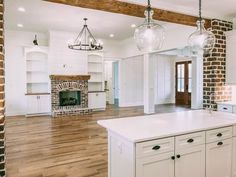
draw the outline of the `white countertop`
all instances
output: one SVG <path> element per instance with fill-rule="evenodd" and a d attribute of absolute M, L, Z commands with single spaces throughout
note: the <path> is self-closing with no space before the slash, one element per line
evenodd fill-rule
<path fill-rule="evenodd" d="M 121 119 L 102 120 L 98 121 L 98 124 L 104 127 L 110 131 L 124 138 L 129 141 L 134 142 L 140 142 L 155 139 L 173 136 L 194 132 L 207 130 L 227 126 L 236 125 L 236 115 L 234 114 L 219 112 L 214 112 L 210 115 L 208 111 L 200 110 L 196 110 L 194 111 L 190 111 L 173 113 L 150 115 L 137 117 L 119 118 Z"/>
<path fill-rule="evenodd" d="M 227 101 L 225 102 L 217 102 L 217 104 L 230 105 L 234 106 L 235 104 L 236 106 L 236 102 L 234 101 Z"/>

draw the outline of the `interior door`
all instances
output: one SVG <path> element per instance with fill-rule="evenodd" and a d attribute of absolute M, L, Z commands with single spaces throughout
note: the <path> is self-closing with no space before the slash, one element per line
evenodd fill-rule
<path fill-rule="evenodd" d="M 197 146 L 189 148 L 185 148 L 176 152 L 178 158 L 176 158 L 175 169 L 175 177 L 205 177 L 205 145 L 199 145 L 201 146 Z"/>
<path fill-rule="evenodd" d="M 192 65 L 191 61 L 185 61 L 183 62 L 177 62 L 176 65 L 176 105 L 191 105 L 191 99 L 192 81 Z"/>
<path fill-rule="evenodd" d="M 136 168 L 136 177 L 174 177 L 174 160 L 171 159 L 171 156 L 173 156 L 174 152 L 169 152 L 171 153 L 166 153 L 160 154 L 153 156 L 137 159 Z"/>
<path fill-rule="evenodd" d="M 229 177 L 231 176 L 232 156 L 232 138 L 219 142 L 216 142 L 208 144 L 207 143 L 206 150 L 206 177 Z"/>

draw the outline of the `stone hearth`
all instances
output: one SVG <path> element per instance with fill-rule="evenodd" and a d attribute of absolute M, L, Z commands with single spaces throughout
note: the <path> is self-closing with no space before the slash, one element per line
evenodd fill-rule
<path fill-rule="evenodd" d="M 92 110 L 88 108 L 88 80 L 90 79 L 90 75 L 52 75 L 50 76 L 51 82 L 51 95 L 52 115 L 53 117 L 74 116 L 82 114 L 88 114 L 93 111 Z M 59 93 L 63 91 L 80 91 L 81 95 L 80 105 L 68 106 L 60 106 Z"/>

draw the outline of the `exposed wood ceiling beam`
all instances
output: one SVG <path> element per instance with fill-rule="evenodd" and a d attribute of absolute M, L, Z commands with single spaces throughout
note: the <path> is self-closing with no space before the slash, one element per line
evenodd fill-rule
<path fill-rule="evenodd" d="M 145 6 L 114 0 L 43 0 L 45 1 L 57 3 L 85 8 L 98 10 L 115 13 L 121 14 L 138 17 L 144 17 L 144 11 L 146 7 Z M 188 15 L 169 11 L 160 9 L 154 8 L 154 17 L 152 17 L 156 20 L 173 23 L 181 24 L 191 26 L 196 26 L 196 22 L 198 18 L 198 17 Z M 210 21 L 210 19 L 205 19 L 206 21 L 206 26 L 207 28 L 211 26 Z"/>

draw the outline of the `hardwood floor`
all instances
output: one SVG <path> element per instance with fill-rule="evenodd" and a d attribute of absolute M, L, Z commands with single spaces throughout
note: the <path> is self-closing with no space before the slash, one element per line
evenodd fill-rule
<path fill-rule="evenodd" d="M 136 116 L 143 115 L 143 107 L 121 108 L 116 108 L 112 106 L 108 106 L 107 110 L 102 112 L 97 112 L 91 115 L 74 117 L 61 118 L 53 119 L 47 116 L 41 117 L 25 118 L 24 116 L 10 117 L 6 119 L 6 143 L 7 165 L 7 176 L 10 177 L 107 177 L 107 147 L 106 130 L 97 125 L 96 121 L 102 119 L 110 119 L 119 117 Z M 173 105 L 164 105 L 156 107 L 156 113 L 168 112 L 185 111 L 189 109 L 187 108 L 177 107 Z"/>

